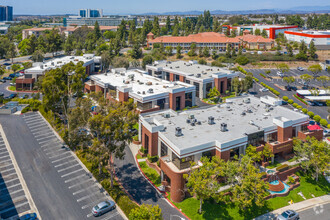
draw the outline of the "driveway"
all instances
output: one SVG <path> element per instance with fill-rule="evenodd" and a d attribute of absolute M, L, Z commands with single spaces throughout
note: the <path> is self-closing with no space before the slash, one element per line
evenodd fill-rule
<path fill-rule="evenodd" d="M 164 220 L 168 220 L 172 219 L 174 220 L 181 219 L 177 216 L 179 216 L 184 219 L 186 219 L 178 210 L 168 203 L 166 199 L 161 196 L 158 192 L 144 177 L 140 172 L 135 162 L 135 158 L 132 153 L 128 146 L 124 149 L 126 154 L 124 160 L 115 159 L 116 175 L 120 182 L 128 193 L 129 193 L 138 204 L 142 204 L 144 203 L 148 204 L 157 205 L 161 208 Z"/>

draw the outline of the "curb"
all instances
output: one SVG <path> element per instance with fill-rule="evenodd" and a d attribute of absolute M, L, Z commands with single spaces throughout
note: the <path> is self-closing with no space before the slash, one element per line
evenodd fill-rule
<path fill-rule="evenodd" d="M 142 170 L 137 160 L 136 154 L 135 156 L 135 161 L 137 164 L 139 168 L 139 170 L 143 175 L 152 185 L 157 191 L 159 194 L 163 195 L 163 194 L 155 185 L 146 175 Z M 165 198 L 167 201 L 168 202 L 176 209 L 184 216 L 189 220 L 191 219 L 184 213 L 179 209 L 167 198 L 168 195 L 165 191 L 165 195 L 167 195 L 162 197 Z"/>
<path fill-rule="evenodd" d="M 86 167 L 72 150 L 70 148 L 70 151 L 73 156 L 78 162 L 82 167 L 89 175 L 99 187 L 100 191 L 103 189 L 103 193 L 106 197 L 110 197 L 112 201 L 116 202 L 115 201 L 102 186 L 95 178 L 93 175 Z M 55 136 L 61 140 L 61 142 L 65 143 L 61 137 L 57 132 L 43 116 L 38 110 L 38 113 L 47 124 L 52 130 L 54 132 Z M 125 214 L 121 209 L 117 203 L 116 208 L 119 213 L 124 219 L 128 220 L 127 216 Z"/>
<path fill-rule="evenodd" d="M 17 163 L 13 153 L 10 147 L 9 143 L 7 139 L 4 131 L 1 124 L 0 125 L 0 132 L 1 134 L 6 147 L 11 159 L 13 165 L 15 169 L 17 175 L 19 179 L 24 192 L 31 208 L 30 210 L 36 213 L 39 219 L 42 219 L 38 210 L 34 202 L 26 183 L 21 171 Z M 15 217 L 8 218 L 11 219 L 16 219 L 17 217 L 13 216 Z M 24 214 L 23 212 L 22 215 Z"/>

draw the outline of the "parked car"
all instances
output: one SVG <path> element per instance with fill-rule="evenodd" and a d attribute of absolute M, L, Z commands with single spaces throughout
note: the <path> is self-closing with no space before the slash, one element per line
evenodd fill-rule
<path fill-rule="evenodd" d="M 285 211 L 280 215 L 277 217 L 277 220 L 299 220 L 300 218 L 298 213 L 292 210 L 287 210 Z"/>
<path fill-rule="evenodd" d="M 246 49 L 243 49 L 242 52 L 246 52 Z"/>
<path fill-rule="evenodd" d="M 322 102 L 314 102 L 316 106 L 326 106 L 326 103 Z"/>
<path fill-rule="evenodd" d="M 315 103 L 310 101 L 307 101 L 307 104 L 311 106 L 315 106 Z"/>
<path fill-rule="evenodd" d="M 16 95 L 18 94 L 10 94 L 10 95 L 4 98 L 5 99 L 12 99 L 18 96 Z"/>
<path fill-rule="evenodd" d="M 37 220 L 37 214 L 35 213 L 28 213 L 30 214 L 26 214 L 20 217 L 19 220 Z"/>
<path fill-rule="evenodd" d="M 8 75 L 10 76 L 8 77 L 14 78 L 15 76 L 15 74 L 13 73 Z"/>
<path fill-rule="evenodd" d="M 291 86 L 291 90 L 296 91 L 298 90 L 297 87 L 293 86 Z"/>
<path fill-rule="evenodd" d="M 330 129 L 324 129 L 323 132 L 323 136 L 326 137 L 330 136 Z"/>
<path fill-rule="evenodd" d="M 2 92 L 0 92 L 0 97 L 3 97 L 4 95 L 4 93 Z"/>
<path fill-rule="evenodd" d="M 12 80 L 12 78 L 10 77 L 3 77 L 3 79 L 8 80 Z"/>
<path fill-rule="evenodd" d="M 0 79 L 0 82 L 5 83 L 6 83 L 6 80 L 4 79 Z"/>
<path fill-rule="evenodd" d="M 305 70 L 301 67 L 297 67 L 297 70 L 301 71 Z"/>
<path fill-rule="evenodd" d="M 10 86 L 15 86 L 17 84 L 15 83 L 10 83 Z"/>
<path fill-rule="evenodd" d="M 258 90 L 261 92 L 266 92 L 270 90 L 266 88 L 262 88 Z"/>
<path fill-rule="evenodd" d="M 28 94 L 24 94 L 22 97 L 22 99 L 28 99 L 29 97 L 29 95 Z"/>
<path fill-rule="evenodd" d="M 285 88 L 287 91 L 291 91 L 293 89 L 289 86 L 285 86 Z"/>
<path fill-rule="evenodd" d="M 282 72 L 278 71 L 277 74 L 278 76 L 283 77 L 284 77 L 284 74 Z"/>
<path fill-rule="evenodd" d="M 114 209 L 115 209 L 116 206 L 114 202 L 110 200 L 106 201 L 100 203 L 92 208 L 92 213 L 95 217 L 98 216 L 99 216 L 108 212 Z"/>

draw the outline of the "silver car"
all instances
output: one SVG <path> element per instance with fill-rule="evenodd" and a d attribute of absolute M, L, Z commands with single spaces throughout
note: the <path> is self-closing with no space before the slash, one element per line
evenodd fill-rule
<path fill-rule="evenodd" d="M 116 206 L 114 202 L 110 200 L 109 200 L 102 202 L 97 205 L 93 207 L 92 212 L 92 213 L 95 217 L 98 216 L 99 216 L 108 212 L 116 208 Z"/>
<path fill-rule="evenodd" d="M 280 215 L 277 217 L 277 220 L 299 220 L 300 218 L 298 213 L 292 210 L 287 210 L 285 211 Z"/>

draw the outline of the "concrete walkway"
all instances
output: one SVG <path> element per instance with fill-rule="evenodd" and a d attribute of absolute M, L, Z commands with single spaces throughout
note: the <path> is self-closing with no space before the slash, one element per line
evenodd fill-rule
<path fill-rule="evenodd" d="M 297 203 L 278 209 L 255 218 L 256 220 L 260 220 L 275 219 L 276 217 L 276 216 L 289 209 L 299 212 L 312 207 L 321 206 L 319 205 L 330 203 L 330 195 L 325 195 L 320 197 L 314 198 Z"/>

